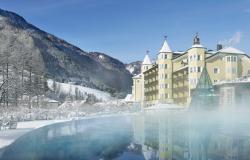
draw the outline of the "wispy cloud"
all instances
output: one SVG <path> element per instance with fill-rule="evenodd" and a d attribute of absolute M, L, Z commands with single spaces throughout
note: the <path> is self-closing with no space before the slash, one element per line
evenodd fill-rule
<path fill-rule="evenodd" d="M 242 33 L 238 31 L 238 32 L 235 33 L 230 39 L 226 39 L 221 41 L 219 41 L 219 43 L 225 46 L 233 46 L 239 43 L 240 43 L 242 37 Z"/>

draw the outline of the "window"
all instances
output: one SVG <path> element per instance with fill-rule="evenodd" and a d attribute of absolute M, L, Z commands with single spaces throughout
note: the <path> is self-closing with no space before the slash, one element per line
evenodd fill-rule
<path fill-rule="evenodd" d="M 165 74 L 165 78 L 167 79 L 168 78 L 168 74 Z"/>
<path fill-rule="evenodd" d="M 233 56 L 233 62 L 237 62 L 237 57 L 235 56 Z"/>
<path fill-rule="evenodd" d="M 164 64 L 163 65 L 162 63 L 161 68 L 164 69 Z"/>
<path fill-rule="evenodd" d="M 193 58 L 193 60 L 196 60 L 196 55 L 194 55 Z"/>
<path fill-rule="evenodd" d="M 214 80 L 214 83 L 218 82 L 218 80 Z"/>
<path fill-rule="evenodd" d="M 169 88 L 169 86 L 166 82 L 165 87 L 165 88 Z"/>
<path fill-rule="evenodd" d="M 237 56 L 227 56 L 226 58 L 227 62 L 237 62 Z"/>
<path fill-rule="evenodd" d="M 219 72 L 219 68 L 214 68 L 214 74 L 218 74 Z"/>
<path fill-rule="evenodd" d="M 164 74 L 161 74 L 161 79 L 164 79 Z"/>
<path fill-rule="evenodd" d="M 197 70 L 197 72 L 201 72 L 201 67 L 198 67 Z"/>
<path fill-rule="evenodd" d="M 167 69 L 167 64 L 165 64 L 165 69 Z"/>
<path fill-rule="evenodd" d="M 166 60 L 168 57 L 166 53 L 165 58 Z"/>
<path fill-rule="evenodd" d="M 250 70 L 248 70 L 247 74 L 250 75 Z"/>
<path fill-rule="evenodd" d="M 200 61 L 201 59 L 201 55 L 197 55 L 197 60 Z"/>
<path fill-rule="evenodd" d="M 193 68 L 191 66 L 190 68 L 190 73 L 194 72 L 193 71 Z"/>
<path fill-rule="evenodd" d="M 190 57 L 190 63 L 192 60 L 192 54 Z"/>

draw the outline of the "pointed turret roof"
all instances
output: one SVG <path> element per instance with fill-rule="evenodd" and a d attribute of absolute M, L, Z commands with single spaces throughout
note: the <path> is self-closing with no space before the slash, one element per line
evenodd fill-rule
<path fill-rule="evenodd" d="M 172 51 L 169 46 L 167 40 L 166 36 L 165 39 L 161 49 L 159 52 L 162 53 L 167 53 L 172 52 Z"/>
<path fill-rule="evenodd" d="M 152 63 L 148 54 L 147 53 L 142 63 L 143 64 L 145 65 L 152 64 Z"/>

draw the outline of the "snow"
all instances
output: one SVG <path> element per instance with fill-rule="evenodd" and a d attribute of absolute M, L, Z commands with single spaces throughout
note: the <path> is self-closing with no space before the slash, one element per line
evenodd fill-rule
<path fill-rule="evenodd" d="M 240 77 L 242 78 L 238 78 L 231 80 L 225 80 L 216 82 L 214 85 L 230 84 L 237 83 L 250 83 L 250 77 Z"/>
<path fill-rule="evenodd" d="M 132 102 L 132 94 L 127 94 L 127 95 L 124 100 L 126 102 Z"/>
<path fill-rule="evenodd" d="M 90 94 L 96 95 L 95 96 L 96 98 L 103 101 L 107 101 L 112 99 L 111 95 L 109 93 L 95 89 L 90 88 L 88 87 L 84 87 L 79 85 L 75 85 L 66 83 L 63 83 L 55 82 L 57 86 L 60 86 L 60 93 L 66 94 L 70 94 L 74 96 L 75 96 L 75 91 L 77 87 L 79 91 L 83 93 Z M 48 80 L 48 86 L 52 91 L 53 89 L 53 80 L 49 79 L 51 80 Z"/>
<path fill-rule="evenodd" d="M 203 48 L 205 47 L 199 44 L 194 44 L 196 45 L 192 45 L 192 48 Z"/>
<path fill-rule="evenodd" d="M 186 52 L 182 51 L 176 51 L 173 53 L 178 54 L 184 54 Z"/>
<path fill-rule="evenodd" d="M 102 60 L 104 59 L 104 56 L 103 55 L 99 55 L 98 58 Z"/>
<path fill-rule="evenodd" d="M 144 59 L 142 64 L 144 65 L 151 64 L 152 64 L 148 54 L 147 54 Z"/>
<path fill-rule="evenodd" d="M 231 53 L 242 54 L 246 54 L 244 52 L 240 50 L 233 47 L 227 47 L 225 48 L 224 48 L 218 51 L 218 52 L 225 53 Z"/>
<path fill-rule="evenodd" d="M 172 52 L 172 51 L 169 46 L 166 40 L 165 39 L 162 47 L 160 51 L 158 52 L 162 53 L 165 53 Z"/>
<path fill-rule="evenodd" d="M 132 64 L 132 66 L 127 66 L 126 68 L 132 75 L 135 70 L 135 68 Z"/>
<path fill-rule="evenodd" d="M 17 127 L 17 129 L 11 130 L 4 130 L 0 131 L 0 149 L 5 147 L 11 144 L 12 143 L 21 136 L 29 132 L 34 129 L 35 129 L 48 125 L 57 123 L 62 122 L 69 121 L 67 120 L 44 120 L 42 121 L 34 121 L 18 122 Z"/>
<path fill-rule="evenodd" d="M 134 78 L 141 78 L 142 74 L 142 73 L 139 74 L 133 77 Z"/>

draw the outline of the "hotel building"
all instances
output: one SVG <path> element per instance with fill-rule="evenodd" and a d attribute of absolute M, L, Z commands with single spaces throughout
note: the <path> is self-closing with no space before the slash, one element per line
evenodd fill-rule
<path fill-rule="evenodd" d="M 222 48 L 222 45 L 217 45 L 217 51 L 208 50 L 200 43 L 200 39 L 198 33 L 194 38 L 192 47 L 183 52 L 175 52 L 171 50 L 166 38 L 157 56 L 157 60 L 155 62 L 151 62 L 148 53 L 145 57 L 142 63 L 140 74 L 133 77 L 132 98 L 135 103 L 140 103 L 141 105 L 146 107 L 158 104 L 176 104 L 181 106 L 188 107 L 192 100 L 192 93 L 196 88 L 198 82 L 202 72 L 205 67 L 213 85 L 225 81 L 232 81 L 232 80 L 250 75 L 250 57 L 244 52 L 233 47 L 228 47 Z"/>

